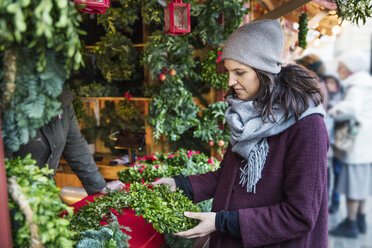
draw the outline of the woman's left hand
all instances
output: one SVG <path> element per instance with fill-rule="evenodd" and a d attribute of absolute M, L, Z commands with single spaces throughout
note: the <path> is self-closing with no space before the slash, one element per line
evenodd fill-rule
<path fill-rule="evenodd" d="M 176 233 L 174 235 L 179 237 L 191 239 L 192 238 L 202 237 L 207 235 L 215 231 L 216 231 L 215 224 L 216 213 L 214 212 L 205 212 L 201 213 L 191 212 L 184 212 L 184 215 L 189 218 L 196 219 L 200 220 L 199 224 L 193 228 L 188 230 Z"/>
<path fill-rule="evenodd" d="M 102 189 L 99 193 L 107 194 L 105 193 L 107 193 L 107 189 L 111 190 L 111 191 L 115 190 L 119 190 L 123 188 L 124 186 L 125 188 L 125 184 L 119 180 L 115 180 L 115 181 L 108 182 L 105 188 Z"/>

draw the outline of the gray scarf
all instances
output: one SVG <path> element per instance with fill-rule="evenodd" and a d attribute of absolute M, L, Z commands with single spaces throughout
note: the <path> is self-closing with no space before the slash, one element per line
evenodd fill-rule
<path fill-rule="evenodd" d="M 228 96 L 226 99 L 229 105 L 229 106 L 225 114 L 226 119 L 231 131 L 230 142 L 232 146 L 232 151 L 237 153 L 245 159 L 241 163 L 246 163 L 243 169 L 240 168 L 241 172 L 239 184 L 243 187 L 247 184 L 247 192 L 256 192 L 256 185 L 260 178 L 265 163 L 269 148 L 267 141 L 268 137 L 278 134 L 284 131 L 295 123 L 295 118 L 293 113 L 290 113 L 288 119 L 285 118 L 285 111 L 282 109 L 276 109 L 273 116 L 276 121 L 275 123 L 268 121 L 263 123 L 261 113 L 256 110 L 253 105 L 253 101 L 244 101 Z M 301 119 L 308 115 L 316 113 L 321 114 L 324 118 L 326 114 L 321 103 L 317 106 L 312 105 L 298 118 Z"/>

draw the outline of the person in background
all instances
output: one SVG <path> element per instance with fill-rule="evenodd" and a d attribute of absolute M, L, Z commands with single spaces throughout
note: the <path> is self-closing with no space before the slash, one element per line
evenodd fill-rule
<path fill-rule="evenodd" d="M 106 187 L 112 190 L 121 188 L 125 185 L 119 181 L 114 181 L 106 183 L 99 170 L 89 149 L 86 141 L 79 131 L 78 123 L 75 114 L 72 103 L 74 99 L 74 94 L 65 88 L 62 93 L 58 98 L 61 103 L 62 114 L 53 118 L 50 122 L 39 129 L 35 137 L 30 139 L 28 143 L 21 146 L 19 150 L 14 152 L 5 147 L 5 156 L 10 159 L 14 157 L 25 157 L 29 152 L 40 168 L 48 164 L 49 168 L 54 170 L 55 174 L 62 154 L 75 173 L 79 178 L 88 195 L 99 193 L 106 193 Z"/>
<path fill-rule="evenodd" d="M 332 185 L 329 185 L 331 188 L 330 202 L 329 213 L 334 214 L 339 210 L 340 202 L 340 196 L 336 190 L 336 186 L 337 186 L 342 165 L 342 161 L 338 158 L 334 154 L 333 150 L 334 138 L 334 126 L 335 122 L 332 116 L 328 115 L 327 117 L 331 122 L 330 129 L 329 127 L 330 146 L 328 155 L 329 159 L 329 163 L 328 178 L 330 184 L 332 181 Z M 343 96 L 343 90 L 339 80 L 335 75 L 325 75 L 324 78 L 325 84 L 327 88 L 328 94 L 328 103 L 327 110 L 331 109 L 334 106 L 340 101 L 342 100 Z"/>
<path fill-rule="evenodd" d="M 295 61 L 299 64 L 302 65 L 309 70 L 315 72 L 319 78 L 318 82 L 319 80 L 318 86 L 320 89 L 323 96 L 323 105 L 325 109 L 327 109 L 328 103 L 328 93 L 324 78 L 326 70 L 325 64 L 324 63 L 317 54 L 308 54 L 301 58 Z"/>
<path fill-rule="evenodd" d="M 328 232 L 332 235 L 353 238 L 357 238 L 359 233 L 366 233 L 367 226 L 366 223 L 366 200 L 368 196 L 372 195 L 372 129 L 372 78 L 366 71 L 368 67 L 368 62 L 363 53 L 359 51 L 350 51 L 340 55 L 338 66 L 338 73 L 345 92 L 345 96 L 343 100 L 338 103 L 327 112 L 339 121 L 355 118 L 360 124 L 353 148 L 350 152 L 341 154 L 339 156 L 343 162 L 337 187 L 338 192 L 346 195 L 347 205 L 347 217 L 335 228 Z M 336 148 L 335 154 L 339 152 Z"/>
<path fill-rule="evenodd" d="M 194 202 L 199 202 L 213 198 L 212 212 L 197 213 L 185 212 L 186 217 L 201 220 L 196 227 L 174 234 L 184 238 L 194 238 L 210 235 L 210 247 L 279 247 L 324 248 L 328 246 L 327 235 L 327 160 L 328 136 L 324 121 L 325 111 L 321 103 L 322 96 L 317 85 L 317 78 L 315 74 L 296 64 L 281 65 L 284 43 L 284 35 L 281 25 L 275 20 L 266 20 L 248 23 L 237 29 L 228 39 L 224 46 L 222 58 L 229 75 L 228 84 L 230 89 L 226 99 L 229 105 L 225 117 L 231 131 L 230 141 L 220 168 L 216 171 L 198 175 L 186 176 L 178 175 L 172 178 L 161 178 L 152 184 L 168 184 L 173 191 L 179 188 Z"/>

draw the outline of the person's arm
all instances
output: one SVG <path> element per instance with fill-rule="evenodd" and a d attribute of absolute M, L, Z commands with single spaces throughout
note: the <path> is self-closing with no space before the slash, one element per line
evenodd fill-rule
<path fill-rule="evenodd" d="M 327 164 L 328 136 L 324 123 L 320 117 L 316 118 L 312 115 L 300 120 L 301 124 L 297 123 L 295 129 L 292 133 L 291 138 L 288 142 L 285 163 L 285 176 L 283 184 L 284 200 L 278 204 L 262 207 L 243 209 L 238 210 L 240 231 L 244 247 L 259 247 L 288 240 L 295 239 L 306 234 L 312 230 L 318 220 L 318 215 L 322 206 L 324 207 L 327 188 Z M 309 117 L 313 121 L 304 125 L 304 121 Z M 322 220 L 327 222 L 327 219 Z"/>
<path fill-rule="evenodd" d="M 106 187 L 106 183 L 104 179 L 100 173 L 92 155 L 89 150 L 87 142 L 79 131 L 78 124 L 72 104 L 70 104 L 67 108 L 66 114 L 68 114 L 69 122 L 69 127 L 66 142 L 63 153 L 64 157 L 74 172 L 79 178 L 83 185 L 85 189 L 89 195 L 97 193 Z"/>

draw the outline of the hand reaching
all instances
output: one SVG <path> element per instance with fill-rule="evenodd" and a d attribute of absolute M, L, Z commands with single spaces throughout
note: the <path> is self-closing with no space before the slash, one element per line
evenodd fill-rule
<path fill-rule="evenodd" d="M 176 233 L 173 235 L 180 237 L 190 239 L 192 238 L 203 237 L 215 231 L 216 231 L 215 224 L 216 213 L 214 212 L 205 212 L 201 213 L 189 212 L 184 212 L 184 215 L 189 218 L 196 219 L 200 220 L 199 224 L 193 228 L 188 230 Z"/>
<path fill-rule="evenodd" d="M 153 182 L 152 181 L 152 185 L 156 185 L 167 184 L 169 185 L 171 191 L 175 192 L 176 190 L 176 183 L 174 179 L 172 178 L 161 178 L 157 180 Z"/>
<path fill-rule="evenodd" d="M 105 194 L 107 193 L 107 189 L 112 190 L 119 190 L 123 188 L 124 186 L 125 188 L 125 184 L 119 180 L 114 180 L 116 181 L 112 181 L 108 183 L 107 183 L 106 187 L 99 192 Z"/>

